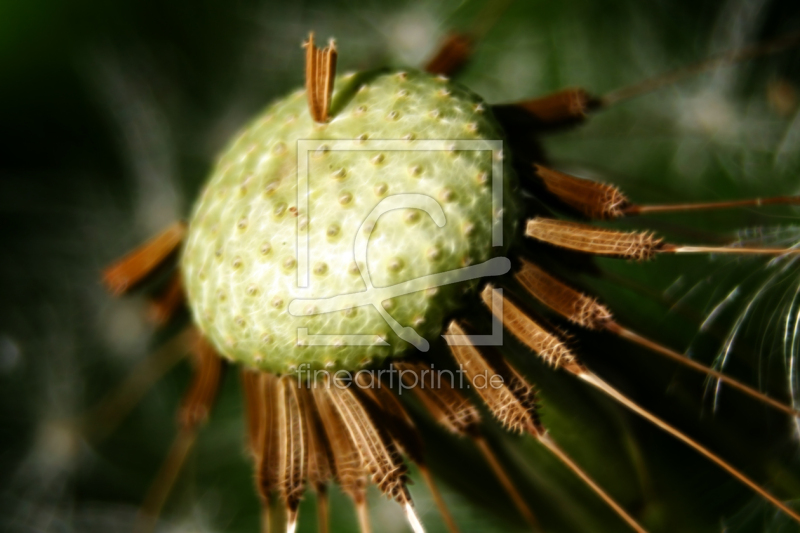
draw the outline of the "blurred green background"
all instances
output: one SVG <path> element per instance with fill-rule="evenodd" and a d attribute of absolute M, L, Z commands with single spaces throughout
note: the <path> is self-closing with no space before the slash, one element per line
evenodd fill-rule
<path fill-rule="evenodd" d="M 155 330 L 145 319 L 145 295 L 114 301 L 97 282 L 102 267 L 177 217 L 185 217 L 220 148 L 255 112 L 303 82 L 301 42 L 309 30 L 338 39 L 340 71 L 387 65 L 419 65 L 450 29 L 468 29 L 484 1 L 178 1 L 6 0 L 0 3 L 0 220 L 3 228 L 0 294 L 0 529 L 17 532 L 130 531 L 137 507 L 172 439 L 176 407 L 190 371 L 181 365 L 159 382 L 112 435 L 98 444 L 87 441 L 73 423 L 173 332 Z M 800 193 L 800 119 L 798 113 L 800 50 L 705 74 L 599 114 L 583 127 L 542 139 L 549 160 L 560 168 L 620 185 L 637 202 L 707 200 Z M 506 102 L 576 85 L 601 93 L 742 45 L 800 29 L 800 8 L 795 1 L 519 1 L 509 8 L 479 46 L 476 56 L 458 79 L 491 102 Z M 796 359 L 800 346 L 800 267 L 795 260 L 663 257 L 648 265 L 598 259 L 596 273 L 571 275 L 575 282 L 602 295 L 623 323 L 708 363 L 725 364 L 725 370 L 787 402 L 800 385 Z M 572 379 L 547 369 L 509 337 L 503 352 L 541 388 L 543 420 L 558 441 L 652 531 L 788 532 L 800 529 L 698 455 Z M 605 334 L 575 332 L 576 349 L 602 376 L 790 501 L 800 495 L 796 430 L 791 421 L 723 387 L 719 395 L 703 378 Z M 258 505 L 244 448 L 241 401 L 236 372 L 228 372 L 219 403 L 165 510 L 160 531 L 258 532 Z M 625 531 L 625 527 L 597 498 L 530 440 L 504 434 L 487 416 L 487 435 L 548 531 Z M 471 444 L 442 432 L 419 415 L 432 467 L 463 532 L 524 530 L 523 524 Z M 679 242 L 722 243 L 740 239 L 758 244 L 800 244 L 800 210 L 776 208 L 659 217 L 616 223 L 616 227 L 650 227 Z M 371 494 L 375 531 L 407 531 L 398 506 Z M 420 480 L 411 489 L 428 531 L 445 530 Z M 332 530 L 354 531 L 356 521 L 347 499 L 333 491 Z M 315 531 L 312 496 L 301 510 L 300 531 Z M 447 357 L 440 349 L 432 355 L 443 364 Z"/>

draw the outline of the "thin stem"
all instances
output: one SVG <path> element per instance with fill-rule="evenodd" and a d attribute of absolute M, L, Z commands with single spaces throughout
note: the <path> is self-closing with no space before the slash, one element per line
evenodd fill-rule
<path fill-rule="evenodd" d="M 328 515 L 329 513 L 329 504 L 328 500 L 327 489 L 323 486 L 317 490 L 316 496 L 317 514 L 317 527 L 318 533 L 328 533 L 329 529 Z"/>
<path fill-rule="evenodd" d="M 800 31 L 767 42 L 755 44 L 741 49 L 723 53 L 650 79 L 609 92 L 598 100 L 599 107 L 609 107 L 618 103 L 656 90 L 668 85 L 676 83 L 690 77 L 716 68 L 746 61 L 759 57 L 780 52 L 791 48 L 800 45 Z"/>
<path fill-rule="evenodd" d="M 774 505 L 796 521 L 800 523 L 800 515 L 735 468 L 696 441 L 646 410 L 622 394 L 591 372 L 582 367 L 577 365 L 570 367 L 564 367 L 571 372 L 605 393 L 623 405 L 652 423 L 685 443 L 707 458 Z"/>
<path fill-rule="evenodd" d="M 759 198 L 742 200 L 696 203 L 653 205 L 632 205 L 621 209 L 623 215 L 627 216 L 631 216 L 655 213 L 666 213 L 692 211 L 736 208 L 737 207 L 758 207 L 768 205 L 800 205 L 800 196 L 779 196 L 781 197 Z"/>
<path fill-rule="evenodd" d="M 432 495 L 435 504 L 443 518 L 450 533 L 459 533 L 459 530 L 455 521 L 448 509 L 434 480 L 429 469 L 423 465 L 419 465 L 419 469 L 422 476 Z"/>
<path fill-rule="evenodd" d="M 100 401 L 85 415 L 81 419 L 80 424 L 89 440 L 99 441 L 109 435 L 153 386 L 160 379 L 186 356 L 189 350 L 188 346 L 192 331 L 190 327 L 185 330 L 151 354 L 131 371 L 122 383 Z"/>
<path fill-rule="evenodd" d="M 587 474 L 563 451 L 547 433 L 537 435 L 538 440 L 555 455 L 569 468 L 579 477 L 619 515 L 623 519 L 635 530 L 640 533 L 647 533 L 645 529 L 632 517 Z"/>
<path fill-rule="evenodd" d="M 360 533 L 371 533 L 371 527 L 368 508 L 366 499 L 362 499 L 356 502 L 356 508 L 359 526 Z"/>
<path fill-rule="evenodd" d="M 541 531 L 541 526 L 532 511 L 510 479 L 491 448 L 483 436 L 478 435 L 473 439 L 495 475 L 514 504 L 529 525 L 536 531 Z"/>
<path fill-rule="evenodd" d="M 406 516 L 408 522 L 412 529 L 413 533 L 426 533 L 417 515 L 411 502 L 409 500 L 403 505 Z"/>
<path fill-rule="evenodd" d="M 481 39 L 488 33 L 498 20 L 510 6 L 514 0 L 494 0 L 487 2 L 477 17 L 471 33 L 477 39 Z"/>
<path fill-rule="evenodd" d="M 688 253 L 702 253 L 725 254 L 748 255 L 773 255 L 796 254 L 800 253 L 800 248 L 767 248 L 733 247 L 695 246 L 687 245 L 665 244 L 655 251 L 661 253 L 673 253 L 677 254 Z"/>
<path fill-rule="evenodd" d="M 286 533 L 295 533 L 297 526 L 298 514 L 298 510 L 295 508 L 287 508 L 286 511 L 287 518 L 286 523 Z"/>
<path fill-rule="evenodd" d="M 186 459 L 196 440 L 197 432 L 195 428 L 182 428 L 174 440 L 169 452 L 156 477 L 147 493 L 140 509 L 139 516 L 135 530 L 138 533 L 149 533 L 153 530 L 163 507 L 170 493 Z"/>
<path fill-rule="evenodd" d="M 272 521 L 271 503 L 269 499 L 265 499 L 267 500 L 262 501 L 261 524 L 261 533 L 271 533 L 271 519 Z"/>
<path fill-rule="evenodd" d="M 698 372 L 712 376 L 748 395 L 774 408 L 784 412 L 794 417 L 800 416 L 800 412 L 746 385 L 735 379 L 707 366 L 690 359 L 664 346 L 642 336 L 624 327 L 613 321 L 608 321 L 604 325 L 607 330 L 617 335 L 678 362 Z"/>
<path fill-rule="evenodd" d="M 296 529 L 297 511 L 285 506 L 281 500 L 276 498 L 262 498 L 262 533 L 289 533 L 292 529 Z"/>

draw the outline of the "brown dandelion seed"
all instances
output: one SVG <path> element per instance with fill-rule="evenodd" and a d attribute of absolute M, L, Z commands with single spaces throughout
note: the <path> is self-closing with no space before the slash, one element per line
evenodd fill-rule
<path fill-rule="evenodd" d="M 284 376 L 279 380 L 277 409 L 279 424 L 278 433 L 280 437 L 278 471 L 280 495 L 287 510 L 290 531 L 297 520 L 297 511 L 304 491 L 308 468 L 308 436 L 306 423 L 302 415 L 298 390 L 299 386 L 297 378 L 293 376 Z"/>
<path fill-rule="evenodd" d="M 657 253 L 697 254 L 770 255 L 800 254 L 800 248 L 793 247 L 787 248 L 753 248 L 733 246 L 724 247 L 697 245 L 689 245 L 666 243 L 651 232 L 628 232 L 597 228 L 592 226 L 574 222 L 537 217 L 527 221 L 526 236 L 556 246 L 590 254 L 622 258 L 640 261 L 652 259 Z"/>
<path fill-rule="evenodd" d="M 589 329 L 600 329 L 606 321 L 611 320 L 612 314 L 608 308 L 599 303 L 597 299 L 579 292 L 548 273 L 533 263 L 522 259 L 522 266 L 515 277 L 526 290 L 549 308 L 576 324 Z"/>
<path fill-rule="evenodd" d="M 334 477 L 333 466 L 334 462 L 329 442 L 310 389 L 311 384 L 303 383 L 298 387 L 302 416 L 306 426 L 308 454 L 307 463 L 307 483 L 317 494 L 318 529 L 320 533 L 326 533 L 328 529 L 328 504 L 327 485 Z"/>
<path fill-rule="evenodd" d="M 648 260 L 655 256 L 662 244 L 662 239 L 658 239 L 648 232 L 623 232 L 597 228 L 579 223 L 537 217 L 527 222 L 526 235 L 540 241 L 564 248 L 598 255 L 611 256 L 636 260 Z"/>
<path fill-rule="evenodd" d="M 164 290 L 157 296 L 152 299 L 149 306 L 148 317 L 153 323 L 159 326 L 163 326 L 171 320 L 185 304 L 186 300 L 182 280 L 181 274 L 177 272 L 171 275 Z"/>
<path fill-rule="evenodd" d="M 367 509 L 366 492 L 367 472 L 362 462 L 359 450 L 351 437 L 344 420 L 341 416 L 331 397 L 331 386 L 329 380 L 325 380 L 316 384 L 312 389 L 314 398 L 332 453 L 334 469 L 336 480 L 342 489 L 354 502 L 357 512 L 360 530 L 365 533 L 371 531 Z"/>
<path fill-rule="evenodd" d="M 362 533 L 370 533 L 366 494 L 368 480 L 402 504 L 413 530 L 422 531 L 407 489 L 407 470 L 400 452 L 418 464 L 451 531 L 457 531 L 425 467 L 421 437 L 397 397 L 388 389 L 355 390 L 328 379 L 315 383 L 312 391 L 294 376 L 279 376 L 245 369 L 241 375 L 247 409 L 248 446 L 256 465 L 256 480 L 267 525 L 270 500 L 277 495 L 287 509 L 289 532 L 296 526 L 298 504 L 307 484 L 317 493 L 320 532 L 327 532 L 327 483 L 334 478 L 355 503 Z M 644 530 L 557 445 L 538 418 L 535 390 L 507 360 L 469 344 L 452 342 L 449 348 L 494 416 L 509 430 L 532 435 L 587 484 L 636 531 Z M 711 451 L 621 394 L 578 361 L 560 334 L 551 331 L 526 314 L 523 309 L 487 286 L 480 297 L 503 321 L 505 328 L 552 366 L 561 367 L 684 442 L 799 522 L 799 515 Z M 178 411 L 178 434 L 142 506 L 140 525 L 151 529 L 216 398 L 224 364 L 210 343 L 194 330 L 178 338 L 190 342 L 194 364 L 192 380 Z M 537 126 L 556 127 L 583 122 L 588 113 L 720 65 L 746 60 L 800 44 L 800 33 L 718 56 L 684 69 L 594 98 L 582 89 L 566 89 L 547 96 L 493 107 L 497 113 L 525 115 Z M 616 323 L 606 306 L 524 259 L 516 278 L 529 293 L 551 311 L 582 327 L 606 330 L 721 380 L 761 400 L 796 416 L 797 411 Z M 650 233 L 614 231 L 566 221 L 537 218 L 528 221 L 526 235 L 555 246 L 592 254 L 639 260 L 650 259 L 657 253 L 706 253 L 773 254 L 800 253 L 800 249 L 692 246 L 664 243 Z M 800 203 L 800 196 L 684 204 L 640 206 L 631 204 L 618 188 L 535 165 L 535 173 L 552 195 L 589 218 L 606 219 L 650 213 Z M 403 378 L 440 426 L 474 441 L 497 478 L 522 515 L 536 528 L 536 519 L 481 432 L 479 412 L 466 396 L 445 380 L 436 387 L 410 386 L 433 368 L 425 363 L 408 361 L 397 364 Z M 186 226 L 178 222 L 104 271 L 103 281 L 114 294 L 122 294 L 165 265 L 184 240 Z M 326 123 L 329 117 L 337 57 L 333 41 L 323 49 L 315 47 L 312 33 L 306 43 L 306 88 L 309 112 L 315 123 Z M 446 86 L 448 77 L 465 63 L 478 36 L 484 35 L 507 0 L 488 7 L 470 32 L 450 35 L 428 64 L 427 71 L 439 73 L 440 96 L 453 98 L 458 95 Z M 180 275 L 173 274 L 151 307 L 161 323 L 170 319 L 185 300 Z M 97 410 L 118 421 L 143 386 L 126 387 Z M 180 359 L 172 354 L 153 364 L 162 372 Z M 462 326 L 454 320 L 448 327 L 449 336 L 466 338 Z M 274 217 L 283 217 L 288 208 L 284 201 L 274 206 Z M 275 156 L 288 152 L 285 142 L 272 146 Z M 265 352 L 256 351 L 248 362 L 264 363 Z M 271 303 L 278 309 L 285 305 L 282 296 L 274 296 Z M 215 243 L 217 264 L 223 261 L 223 248 Z M 221 292 L 218 301 L 231 301 L 236 294 Z M 378 197 L 387 193 L 386 183 L 373 189 Z M 373 164 L 392 165 L 380 155 L 371 160 Z M 224 344 L 234 347 L 240 340 L 226 335 Z M 219 199 L 232 199 L 231 191 L 220 190 Z M 244 267 L 240 256 L 233 257 L 232 267 Z M 265 194 L 274 194 L 277 180 L 265 188 Z M 282 265 L 294 267 L 296 259 L 288 256 Z M 351 204 L 351 193 L 344 194 L 339 202 Z M 204 312 L 201 322 L 214 320 L 213 314 Z M 469 222 L 462 228 L 467 235 L 475 229 Z M 353 114 L 364 114 L 368 109 L 361 104 Z M 431 116 L 442 119 L 448 115 L 436 110 Z M 265 256 L 271 249 L 267 242 L 260 249 Z M 391 112 L 386 118 L 400 119 L 400 112 Z M 239 220 L 239 229 L 246 230 L 247 219 Z M 298 123 L 298 115 L 291 115 L 288 122 Z M 259 148 L 254 144 L 247 147 L 248 154 Z M 291 373 L 298 369 L 294 363 L 286 368 Z M 430 297 L 438 291 L 434 287 L 425 293 Z M 371 362 L 368 357 L 359 360 L 362 366 Z M 346 177 L 342 168 L 333 177 Z M 247 193 L 246 181 L 238 190 Z M 263 343 L 273 342 L 268 334 Z"/>
<path fill-rule="evenodd" d="M 323 49 L 316 47 L 314 43 L 313 31 L 303 45 L 306 50 L 306 87 L 309 110 L 314 121 L 320 123 L 328 122 L 333 85 L 336 71 L 337 53 L 334 41 L 330 41 L 328 46 Z"/>
<path fill-rule="evenodd" d="M 660 344 L 641 336 L 635 332 L 620 325 L 614 321 L 611 311 L 595 298 L 582 293 L 555 277 L 536 265 L 523 259 L 521 268 L 515 277 L 530 294 L 550 309 L 572 322 L 588 329 L 603 329 L 680 363 L 696 371 L 718 379 L 770 406 L 794 416 L 800 415 L 798 411 L 716 370 L 688 358 Z"/>
<path fill-rule="evenodd" d="M 395 364 L 406 387 L 410 387 L 432 417 L 447 430 L 460 436 L 470 438 L 475 444 L 504 490 L 527 523 L 535 530 L 540 530 L 539 523 L 531 509 L 496 456 L 492 448 L 480 432 L 480 414 L 471 401 L 467 398 L 446 379 L 438 380 L 434 386 L 420 386 L 427 374 L 432 372 L 431 366 L 421 362 L 403 361 Z"/>
<path fill-rule="evenodd" d="M 432 74 L 452 75 L 459 70 L 465 65 L 472 53 L 474 48 L 474 39 L 471 35 L 458 33 L 448 35 L 440 45 L 436 53 L 428 62 L 423 69 Z"/>
<path fill-rule="evenodd" d="M 172 489 L 183 465 L 194 445 L 200 426 L 205 423 L 216 398 L 223 371 L 223 362 L 212 347 L 197 330 L 193 330 L 191 345 L 193 358 L 195 365 L 192 382 L 185 394 L 178 411 L 178 433 L 173 442 L 141 505 L 136 531 L 149 531 L 153 529 L 158 516 Z"/>
<path fill-rule="evenodd" d="M 329 389 L 329 398 L 338 410 L 339 414 L 359 452 L 362 461 L 372 480 L 384 494 L 392 497 L 402 504 L 410 503 L 410 496 L 406 488 L 406 482 L 407 470 L 394 444 L 390 439 L 383 428 L 374 422 L 359 399 L 351 388 L 342 388 L 334 383 Z"/>
<path fill-rule="evenodd" d="M 178 249 L 186 234 L 186 224 L 182 222 L 177 222 L 152 239 L 128 254 L 104 270 L 103 275 L 103 282 L 111 293 L 118 296 L 127 292 L 162 265 Z"/>
<path fill-rule="evenodd" d="M 491 362 L 469 342 L 461 344 L 449 344 L 450 351 L 460 366 L 471 380 L 473 387 L 501 424 L 511 432 L 537 434 L 544 432 L 536 411 L 536 398 L 532 387 L 528 386 L 519 374 L 499 357 L 494 357 Z M 452 321 L 447 328 L 447 335 L 464 336 L 465 332 L 456 321 Z"/>
<path fill-rule="evenodd" d="M 491 285 L 487 285 L 481 293 L 481 298 L 485 305 L 498 315 L 499 305 L 493 304 L 493 299 L 501 299 L 502 305 L 502 315 L 498 316 L 506 329 L 538 355 L 548 364 L 555 368 L 573 363 L 575 358 L 566 343 L 558 336 L 539 324 L 508 299 L 496 293 Z"/>
<path fill-rule="evenodd" d="M 413 421 L 399 400 L 386 385 L 381 383 L 375 384 L 367 382 L 366 375 L 360 373 L 355 376 L 360 389 L 372 402 L 373 410 L 386 427 L 396 446 L 416 464 L 433 497 L 434 501 L 448 528 L 451 533 L 458 533 L 459 530 L 443 499 L 424 459 L 424 448 L 421 436 L 417 430 Z"/>
<path fill-rule="evenodd" d="M 547 190 L 563 202 L 589 217 L 595 219 L 614 219 L 624 215 L 624 208 L 629 205 L 629 201 L 617 187 L 576 177 L 538 165 L 534 165 L 536 175 L 542 180 Z"/>
<path fill-rule="evenodd" d="M 468 341 L 462 344 L 454 343 L 448 339 L 451 352 L 474 384 L 479 376 L 485 375 L 500 377 L 500 380 L 489 380 L 485 387 L 474 387 L 498 420 L 508 429 L 515 432 L 527 433 L 533 436 L 579 477 L 624 520 L 635 530 L 640 533 L 646 533 L 644 529 L 603 489 L 576 463 L 564 452 L 548 434 L 538 417 L 535 393 L 532 386 L 509 364 L 499 357 L 492 357 L 491 361 Z M 453 320 L 448 327 L 448 335 L 464 338 L 464 330 Z"/>

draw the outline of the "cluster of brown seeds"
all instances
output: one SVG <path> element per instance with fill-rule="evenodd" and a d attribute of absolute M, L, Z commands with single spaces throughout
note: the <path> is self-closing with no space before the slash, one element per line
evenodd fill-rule
<path fill-rule="evenodd" d="M 424 461 L 423 443 L 408 412 L 390 387 L 366 384 L 362 375 L 349 386 L 330 376 L 310 380 L 258 370 L 256 364 L 241 372 L 247 407 L 249 447 L 255 463 L 257 487 L 266 510 L 276 495 L 286 508 L 285 530 L 295 531 L 299 502 L 308 486 L 316 492 L 321 516 L 320 529 L 327 530 L 327 486 L 334 480 L 355 503 L 362 533 L 371 531 L 367 511 L 366 488 L 369 482 L 402 505 L 414 531 L 422 530 L 407 488 L 408 473 L 403 456 L 419 465 L 452 532 L 458 529 L 442 502 Z M 597 493 L 633 530 L 644 531 L 643 527 L 559 448 L 538 416 L 536 394 L 531 384 L 505 358 L 472 345 L 464 326 L 456 319 L 446 325 L 450 352 L 467 377 L 493 376 L 496 386 L 475 389 L 495 418 L 510 431 L 531 435 Z M 697 450 L 797 521 L 799 514 L 705 447 L 634 403 L 582 364 L 564 335 L 531 317 L 522 306 L 487 284 L 481 294 L 482 303 L 502 320 L 503 327 L 550 365 L 570 372 Z M 595 298 L 578 291 L 523 256 L 515 279 L 527 293 L 555 314 L 587 329 L 604 329 L 723 380 L 759 400 L 796 417 L 799 413 L 779 402 L 617 324 L 610 311 Z M 785 254 L 798 250 L 695 247 L 665 243 L 649 233 L 600 229 L 581 223 L 537 217 L 527 221 L 526 236 L 546 244 L 585 253 L 637 260 L 653 259 L 657 254 L 701 252 Z M 498 463 L 480 430 L 480 415 L 468 397 L 445 380 L 432 387 L 422 386 L 431 365 L 416 358 L 396 362 L 404 381 L 435 420 L 447 430 L 473 440 L 524 517 L 537 529 L 535 516 Z M 157 491 L 149 496 L 142 510 L 150 517 L 157 516 L 181 461 L 212 406 L 224 364 L 212 345 L 198 332 L 193 345 L 198 368 L 180 411 L 181 432 Z M 635 206 L 617 189 L 537 165 L 527 169 L 527 175 L 555 197 L 556 204 L 597 220 L 660 211 L 695 209 L 699 206 Z M 186 228 L 179 223 L 105 271 L 105 281 L 115 294 L 125 293 L 170 260 L 180 246 Z M 544 125 L 561 126 L 582 121 L 588 112 L 618 101 L 621 97 L 594 99 L 582 90 L 570 89 L 544 98 L 502 106 L 503 113 L 514 111 Z M 336 53 L 332 46 L 320 52 L 310 39 L 307 45 L 307 90 L 309 113 L 318 123 L 329 119 Z M 469 35 L 450 37 L 427 68 L 434 73 L 451 73 L 462 65 L 473 42 Z M 183 302 L 180 276 L 173 277 L 153 307 L 159 321 L 166 322 Z M 698 205 L 704 209 L 800 202 L 797 197 Z M 274 216 L 304 216 L 285 204 L 277 205 Z M 333 180 L 350 178 L 344 165 L 330 169 Z M 448 188 L 439 191 L 439 200 L 446 203 L 459 194 Z M 414 178 L 429 171 L 422 165 L 410 165 L 407 173 Z M 405 266 L 401 258 L 389 261 L 389 270 L 400 271 Z M 435 261 L 442 252 L 436 245 L 428 247 L 427 256 Z M 320 262 L 313 267 L 316 275 L 325 276 L 329 265 Z M 274 252 L 269 242 L 256 246 L 263 256 Z M 244 215 L 236 225 L 245 232 L 251 220 Z M 396 109 L 385 116 L 388 121 L 403 121 Z M 376 184 L 375 194 L 385 195 L 390 184 Z M 282 264 L 288 271 L 295 267 L 295 258 L 287 257 Z M 341 228 L 330 224 L 325 230 L 334 239 Z M 351 204 L 353 195 L 341 194 L 339 204 Z M 229 259 L 234 269 L 244 266 L 236 255 Z M 251 317 L 237 315 L 236 320 L 244 328 Z M 384 164 L 383 154 L 373 156 L 372 164 Z M 280 309 L 289 302 L 275 299 L 272 306 Z M 285 145 L 274 145 L 273 153 L 287 150 Z M 250 296 L 257 294 L 259 287 L 247 287 Z M 477 180 L 485 184 L 487 177 L 481 172 Z M 273 194 L 275 187 L 269 186 L 265 194 Z M 354 113 L 367 113 L 359 105 Z M 406 223 L 415 223 L 407 213 Z"/>

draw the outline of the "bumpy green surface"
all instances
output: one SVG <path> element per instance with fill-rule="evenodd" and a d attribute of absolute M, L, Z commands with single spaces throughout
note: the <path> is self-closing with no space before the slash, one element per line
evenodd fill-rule
<path fill-rule="evenodd" d="M 412 149 L 416 140 L 502 139 L 501 130 L 479 97 L 444 79 L 417 72 L 351 74 L 336 78 L 331 120 L 326 125 L 312 122 L 303 90 L 273 104 L 247 127 L 222 155 L 194 210 L 181 265 L 194 319 L 223 356 L 253 367 L 278 373 L 291 372 L 306 362 L 313 368 L 354 368 L 406 350 L 411 345 L 396 336 L 375 308 L 368 304 L 313 316 L 293 316 L 287 311 L 294 298 L 322 298 L 365 291 L 366 286 L 354 261 L 354 240 L 359 230 L 369 238 L 367 262 L 374 287 L 381 287 L 486 261 L 500 249 L 492 249 L 492 151 L 421 151 Z M 467 284 L 456 284 L 399 296 L 383 302 L 383 306 L 400 325 L 413 327 L 422 337 L 431 340 L 440 333 L 445 316 L 458 307 Z M 381 199 L 401 193 L 421 193 L 435 199 L 445 212 L 446 224 L 439 228 L 428 214 L 418 209 L 397 209 L 383 214 L 372 229 L 361 225 Z M 399 139 L 408 143 L 408 151 L 332 151 L 324 140 L 360 140 Z M 320 140 L 308 154 L 309 216 L 298 210 L 297 143 L 301 139 Z M 297 232 L 307 229 L 309 241 L 309 288 L 303 293 L 297 286 Z M 511 189 L 513 177 L 507 164 L 505 171 L 504 221 L 508 243 L 516 211 Z M 332 335 L 330 347 L 298 343 L 298 327 L 313 335 Z M 340 334 L 372 335 L 373 345 L 342 345 Z"/>

